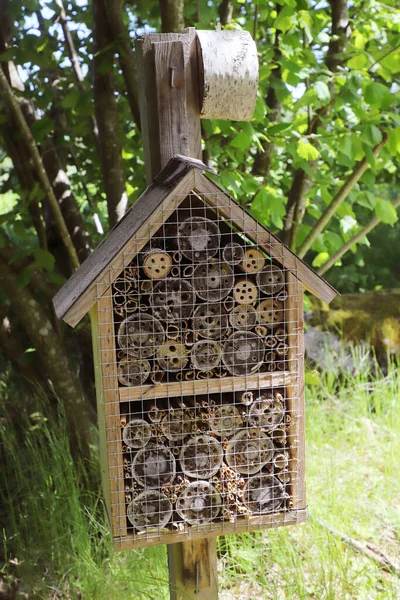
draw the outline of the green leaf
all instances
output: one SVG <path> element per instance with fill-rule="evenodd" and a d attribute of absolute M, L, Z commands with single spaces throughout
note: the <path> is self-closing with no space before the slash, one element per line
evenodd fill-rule
<path fill-rule="evenodd" d="M 361 133 L 360 136 L 360 140 L 370 145 L 370 146 L 374 146 L 381 142 L 382 138 L 382 134 L 379 128 L 375 125 L 368 124 L 360 128 Z"/>
<path fill-rule="evenodd" d="M 367 62 L 368 64 L 368 59 L 366 54 L 364 53 L 358 53 L 347 61 L 347 67 L 351 69 L 355 69 L 357 70 L 361 69 L 366 66 Z"/>
<path fill-rule="evenodd" d="M 326 263 L 329 258 L 329 253 L 325 251 L 323 251 L 316 255 L 316 256 L 312 262 L 312 266 L 317 268 L 322 266 L 322 265 Z"/>
<path fill-rule="evenodd" d="M 53 255 L 49 252 L 40 248 L 36 248 L 33 252 L 36 264 L 40 267 L 48 271 L 52 271 L 54 269 L 55 259 Z"/>
<path fill-rule="evenodd" d="M 76 105 L 79 98 L 80 92 L 78 88 L 77 87 L 73 87 L 67 94 L 64 98 L 61 103 L 62 107 L 67 108 L 73 109 Z"/>
<path fill-rule="evenodd" d="M 389 136 L 388 143 L 388 147 L 390 151 L 393 156 L 400 152 L 400 128 L 391 129 L 388 135 Z"/>
<path fill-rule="evenodd" d="M 389 88 L 384 85 L 380 83 L 375 82 L 371 82 L 366 86 L 364 94 L 364 98 L 366 102 L 370 105 L 374 107 L 379 108 L 385 103 L 387 99 L 390 94 Z"/>
<path fill-rule="evenodd" d="M 29 284 L 31 277 L 30 271 L 28 269 L 24 269 L 18 273 L 17 278 L 17 282 L 20 287 L 25 287 Z"/>
<path fill-rule="evenodd" d="M 276 135 L 291 128 L 294 125 L 291 123 L 283 122 L 279 122 L 281 123 L 271 125 L 267 130 L 267 134 L 270 135 Z"/>
<path fill-rule="evenodd" d="M 305 374 L 305 384 L 313 386 L 321 383 L 320 377 L 318 371 L 314 370 L 315 371 L 306 371 Z"/>
<path fill-rule="evenodd" d="M 281 10 L 277 18 L 274 23 L 275 28 L 283 32 L 285 32 L 292 28 L 296 23 L 295 9 L 291 7 L 287 6 Z"/>
<path fill-rule="evenodd" d="M 48 135 L 54 130 L 54 120 L 47 117 L 43 117 L 37 120 L 32 124 L 31 128 L 31 132 L 36 142 L 41 142 Z"/>
<path fill-rule="evenodd" d="M 396 221 L 398 220 L 398 216 L 396 210 L 391 202 L 387 200 L 381 198 L 377 198 L 377 202 L 375 208 L 376 215 L 380 218 L 382 222 L 393 226 Z"/>
<path fill-rule="evenodd" d="M 237 148 L 241 150 L 246 150 L 251 146 L 252 142 L 252 138 L 251 133 L 249 136 L 249 133 L 245 131 L 241 131 L 240 133 L 233 138 L 230 145 L 235 148 Z"/>
<path fill-rule="evenodd" d="M 303 139 L 299 139 L 297 146 L 297 152 L 300 157 L 307 161 L 310 160 L 315 160 L 319 157 L 319 152 L 311 143 Z"/>
<path fill-rule="evenodd" d="M 322 81 L 317 81 L 319 82 L 316 82 L 314 86 L 313 85 L 317 98 L 323 102 L 329 102 L 331 97 L 329 89 L 326 83 Z"/>

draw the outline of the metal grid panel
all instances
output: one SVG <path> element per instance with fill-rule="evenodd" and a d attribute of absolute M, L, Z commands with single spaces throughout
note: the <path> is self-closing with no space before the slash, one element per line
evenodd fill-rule
<path fill-rule="evenodd" d="M 158 210 L 159 229 L 154 235 L 137 241 L 142 250 L 138 255 L 124 255 L 124 270 L 116 278 L 109 272 L 109 281 L 115 281 L 102 298 L 110 308 L 101 312 L 99 320 L 99 342 L 106 402 L 109 473 L 112 481 L 111 508 L 114 540 L 130 539 L 131 546 L 162 543 L 164 535 L 176 534 L 177 539 L 192 532 L 211 535 L 263 525 L 277 525 L 297 519 L 293 512 L 304 508 L 301 494 L 304 465 L 300 464 L 304 443 L 299 425 L 303 420 L 299 374 L 302 370 L 301 327 L 298 323 L 302 290 L 292 271 L 289 275 L 252 242 L 258 231 L 240 231 L 240 225 L 218 215 L 218 194 L 201 196 L 194 194 L 176 199 L 178 207 L 171 215 Z"/>

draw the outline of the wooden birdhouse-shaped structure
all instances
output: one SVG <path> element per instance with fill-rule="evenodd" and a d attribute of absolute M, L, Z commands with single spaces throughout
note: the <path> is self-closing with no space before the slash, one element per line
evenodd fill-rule
<path fill-rule="evenodd" d="M 304 429 L 303 288 L 329 303 L 337 292 L 204 174 L 209 169 L 198 160 L 176 155 L 55 297 L 56 314 L 74 327 L 91 310 L 101 444 L 103 488 L 115 547 L 119 550 L 302 522 L 306 519 Z"/>

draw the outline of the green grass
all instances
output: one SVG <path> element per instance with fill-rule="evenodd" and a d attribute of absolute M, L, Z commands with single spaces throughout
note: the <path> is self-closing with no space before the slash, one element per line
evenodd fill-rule
<path fill-rule="evenodd" d="M 337 536 L 333 536 L 321 522 L 381 551 L 396 561 L 400 556 L 400 444 L 397 439 L 400 433 L 400 376 L 394 366 L 386 376 L 373 374 L 360 356 L 357 361 L 360 366 L 353 375 L 321 375 L 319 383 L 307 389 L 307 490 L 310 519 L 305 525 L 226 537 L 220 540 L 219 580 L 222 600 L 238 598 L 249 600 L 256 599 L 397 600 L 400 596 L 400 580 L 363 556 L 346 547 Z M 78 598 L 98 600 L 168 599 L 166 556 L 165 547 L 118 553 L 112 551 L 110 538 L 103 516 L 102 503 L 98 493 L 87 491 L 96 487 L 97 459 L 86 469 L 71 458 L 63 419 L 45 418 L 39 407 L 37 413 L 30 416 L 20 410 L 18 432 L 7 417 L 0 422 L 0 434 L 4 466 L 1 473 L 0 501 L 3 507 L 1 522 L 6 523 L 3 532 L 3 577 L 19 577 L 21 589 L 35 598 Z"/>

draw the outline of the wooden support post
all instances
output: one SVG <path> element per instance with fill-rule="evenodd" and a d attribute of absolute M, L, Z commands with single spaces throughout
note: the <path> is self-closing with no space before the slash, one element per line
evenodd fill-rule
<path fill-rule="evenodd" d="M 189 28 L 182 34 L 151 34 L 144 36 L 136 41 L 140 94 L 141 123 L 145 158 L 147 182 L 151 183 L 154 178 L 175 153 L 201 159 L 202 155 L 201 142 L 200 109 L 196 36 L 195 28 Z M 168 545 L 169 586 L 171 600 L 189 599 L 202 600 L 218 600 L 216 539 L 211 538 Z"/>

